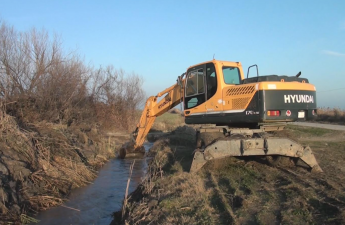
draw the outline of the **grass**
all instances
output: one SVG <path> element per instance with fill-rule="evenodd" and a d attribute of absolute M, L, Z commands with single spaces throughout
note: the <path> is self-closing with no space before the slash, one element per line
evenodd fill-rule
<path fill-rule="evenodd" d="M 345 142 L 339 137 L 344 134 L 327 130 L 289 126 L 285 133 L 311 145 L 316 156 L 325 172 L 321 174 L 313 174 L 302 168 L 297 167 L 289 168 L 272 167 L 253 157 L 249 159 L 227 158 L 208 162 L 203 169 L 194 174 L 188 173 L 193 157 L 194 146 L 190 145 L 179 145 L 179 140 L 183 142 L 186 135 L 186 130 L 180 129 L 173 131 L 170 136 L 166 137 L 164 142 L 160 141 L 155 143 L 157 155 L 153 159 L 150 171 L 157 171 L 149 174 L 143 184 L 150 182 L 149 191 L 144 191 L 138 200 L 129 202 L 130 206 L 124 220 L 129 224 L 345 224 L 345 202 L 344 191 L 345 175 L 338 171 L 345 171 L 344 160 Z M 175 160 L 163 160 L 162 156 L 168 154 Z M 155 206 L 149 203 L 156 200 Z M 327 146 L 322 140 L 327 140 Z"/>
<path fill-rule="evenodd" d="M 184 125 L 184 118 L 181 114 L 168 112 L 164 114 L 156 118 L 156 119 L 152 128 L 156 130 L 167 131 L 171 131 L 175 129 L 175 128 L 179 126 Z"/>
<path fill-rule="evenodd" d="M 87 185 L 97 176 L 96 169 L 103 165 L 109 158 L 114 156 L 114 151 L 108 151 L 114 145 L 113 141 L 108 138 L 103 138 L 101 134 L 94 130 L 82 131 L 80 127 L 72 126 L 68 127 L 63 125 L 44 122 L 31 123 L 24 128 L 19 127 L 15 118 L 3 113 L 0 117 L 0 134 L 1 138 L 0 145 L 1 150 L 0 159 L 0 176 L 6 177 L 1 186 L 0 191 L 0 217 L 3 218 L 1 222 L 8 223 L 21 221 L 25 224 L 38 211 L 62 204 L 71 189 Z"/>
<path fill-rule="evenodd" d="M 328 122 L 333 123 L 341 124 L 345 124 L 345 110 L 340 109 L 338 108 L 334 108 L 325 107 L 321 108 L 318 108 L 317 113 L 318 117 L 317 115 L 316 121 Z"/>
<path fill-rule="evenodd" d="M 32 223 L 31 224 L 35 223 L 39 223 L 40 221 L 25 214 L 21 214 L 20 216 L 20 220 L 22 224 L 28 224 Z"/>
<path fill-rule="evenodd" d="M 337 131 L 326 129 L 319 128 L 307 127 L 292 125 L 288 125 L 286 130 L 290 130 L 294 132 L 294 136 L 298 137 L 302 136 L 306 137 L 307 136 L 313 136 L 318 137 L 323 136 L 327 134 L 332 134 L 337 133 Z"/>

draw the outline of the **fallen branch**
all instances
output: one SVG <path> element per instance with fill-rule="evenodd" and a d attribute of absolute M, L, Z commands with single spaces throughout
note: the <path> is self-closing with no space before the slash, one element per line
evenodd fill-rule
<path fill-rule="evenodd" d="M 74 210 L 80 212 L 80 210 L 75 208 L 69 207 L 64 205 L 60 205 L 63 207 Z"/>

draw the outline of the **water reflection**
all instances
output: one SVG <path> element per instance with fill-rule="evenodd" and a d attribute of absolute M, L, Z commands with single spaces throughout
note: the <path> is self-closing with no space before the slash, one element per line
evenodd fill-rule
<path fill-rule="evenodd" d="M 60 206 L 48 210 L 40 213 L 36 218 L 41 221 L 37 224 L 57 225 L 64 224 L 109 224 L 112 219 L 111 215 L 113 212 L 121 209 L 122 203 L 124 197 L 127 184 L 127 180 L 129 175 L 129 169 L 134 159 L 127 159 L 121 160 L 117 159 L 113 159 L 104 166 L 93 183 L 85 187 L 74 190 L 69 197 L 69 201 L 64 203 L 65 206 L 74 208 L 81 211 L 78 211 Z M 135 159 L 135 164 L 133 170 L 132 178 L 130 183 L 129 192 L 133 192 L 146 172 L 147 166 L 147 158 L 142 159 Z M 145 146 L 146 150 L 151 146 L 149 142 Z"/>

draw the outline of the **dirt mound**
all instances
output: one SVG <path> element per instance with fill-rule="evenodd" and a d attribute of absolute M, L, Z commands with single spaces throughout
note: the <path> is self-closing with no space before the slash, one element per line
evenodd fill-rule
<path fill-rule="evenodd" d="M 182 111 L 176 108 L 172 108 L 174 109 L 171 109 L 167 112 L 174 114 L 181 114 L 181 115 L 184 113 L 180 112 Z"/>
<path fill-rule="evenodd" d="M 165 139 L 155 143 L 154 151 L 157 157 L 166 154 L 173 154 L 174 160 L 169 162 L 168 167 L 160 166 L 152 168 L 163 168 L 156 170 L 150 169 L 146 179 L 143 183 L 133 194 L 129 202 L 125 216 L 122 221 L 118 220 L 118 224 L 249 224 L 345 224 L 345 194 L 344 157 L 345 143 L 341 140 L 330 140 L 326 143 L 317 141 L 332 135 L 333 133 L 289 127 L 284 134 L 297 139 L 303 144 L 311 146 L 317 159 L 325 172 L 321 174 L 314 174 L 301 167 L 292 167 L 270 166 L 265 159 L 253 157 L 243 158 L 226 158 L 209 162 L 202 170 L 195 174 L 188 173 L 193 157 L 193 146 L 186 146 L 180 145 L 173 133 Z M 319 137 L 311 140 L 311 136 Z"/>
<path fill-rule="evenodd" d="M 103 140 L 97 130 L 91 127 L 86 126 L 74 127 L 69 127 L 62 125 L 43 122 L 28 125 L 20 128 L 14 118 L 2 113 L 0 120 L 0 133 L 1 137 L 0 146 L 0 211 L 1 223 L 20 221 L 23 223 L 37 212 L 62 203 L 69 193 L 71 189 L 89 184 L 96 176 L 96 169 L 100 167 L 114 154 L 113 145 L 109 140 Z"/>
<path fill-rule="evenodd" d="M 175 127 L 175 129 L 169 133 L 165 133 L 161 131 L 156 131 L 148 134 L 147 139 L 150 142 L 154 142 L 158 140 L 164 139 L 170 143 L 170 144 L 177 145 L 181 145 L 194 146 L 195 144 L 195 137 L 196 133 L 194 129 L 185 125 L 181 126 Z"/>

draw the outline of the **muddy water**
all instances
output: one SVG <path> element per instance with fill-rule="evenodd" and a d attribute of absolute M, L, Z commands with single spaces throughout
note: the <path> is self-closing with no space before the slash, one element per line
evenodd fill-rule
<path fill-rule="evenodd" d="M 124 197 L 129 175 L 129 169 L 134 159 L 124 159 L 126 160 L 113 159 L 106 164 L 99 172 L 98 176 L 93 183 L 85 187 L 74 190 L 69 197 L 68 201 L 63 205 L 74 209 L 71 209 L 61 206 L 42 212 L 35 218 L 40 220 L 39 225 L 82 224 L 109 224 L 112 220 L 111 214 L 121 209 L 122 203 Z M 137 186 L 146 172 L 147 166 L 147 158 L 142 159 L 136 159 L 135 162 L 129 189 L 130 192 L 134 191 Z M 146 143 L 145 146 L 146 150 L 151 147 L 151 143 Z"/>

